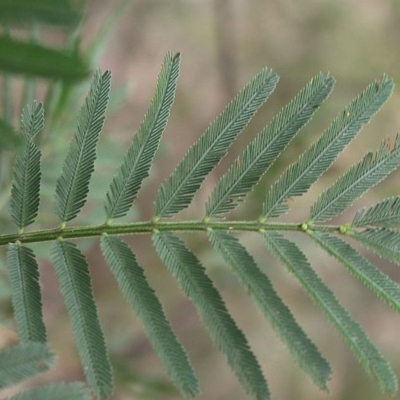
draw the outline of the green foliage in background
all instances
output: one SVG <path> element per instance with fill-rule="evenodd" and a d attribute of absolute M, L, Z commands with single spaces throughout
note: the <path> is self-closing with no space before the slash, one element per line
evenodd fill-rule
<path fill-rule="evenodd" d="M 19 137 L 14 130 L 16 113 L 20 114 L 22 107 L 31 103 L 35 97 L 38 77 L 42 86 L 47 85 L 45 104 L 47 119 L 45 130 L 42 134 L 41 142 L 43 143 L 48 132 L 60 131 L 64 132 L 73 122 L 69 114 L 69 107 L 81 98 L 85 82 L 92 74 L 93 67 L 104 50 L 106 42 L 117 22 L 130 0 L 121 0 L 110 12 L 95 39 L 85 51 L 81 50 L 82 34 L 82 27 L 85 21 L 85 1 L 75 2 L 68 0 L 57 1 L 49 0 L 40 0 L 32 2 L 27 0 L 12 1 L 8 0 L 0 0 L 0 71 L 2 75 L 1 101 L 2 107 L 2 115 L 0 115 L 0 152 L 20 144 Z M 18 98 L 13 82 L 16 77 L 23 80 L 22 104 L 15 113 L 15 99 Z M 56 48 L 45 43 L 41 36 L 45 31 L 61 39 L 65 42 Z M 3 201 L 0 194 L 0 208 Z M 14 31 L 25 35 L 15 35 Z M 65 135 L 56 135 L 61 138 Z"/>
<path fill-rule="evenodd" d="M 126 217 L 147 177 L 169 117 L 176 90 L 180 66 L 180 54 L 167 53 L 151 103 L 145 116 L 113 178 L 104 199 L 104 223 L 93 225 L 80 224 L 80 213 L 90 195 L 89 184 L 93 173 L 99 135 L 103 127 L 110 91 L 111 75 L 109 71 L 95 73 L 86 99 L 78 115 L 77 127 L 64 160 L 61 173 L 54 185 L 54 212 L 59 222 L 56 227 L 25 229 L 35 223 L 38 214 L 42 172 L 48 167 L 42 161 L 37 138 L 45 124 L 42 104 L 33 102 L 23 109 L 20 133 L 21 141 L 14 163 L 10 202 L 11 215 L 16 227 L 13 232 L 0 234 L 0 246 L 7 246 L 7 265 L 16 325 L 22 346 L 31 346 L 32 365 L 3 378 L 5 386 L 40 372 L 35 362 L 41 350 L 45 361 L 46 329 L 42 319 L 39 269 L 35 254 L 27 244 L 51 242 L 51 256 L 68 313 L 71 319 L 75 341 L 90 391 L 99 399 L 109 399 L 113 391 L 112 371 L 93 293 L 88 263 L 76 239 L 91 237 L 99 237 L 101 250 L 123 294 L 141 321 L 148 337 L 171 379 L 182 395 L 191 399 L 199 393 L 199 384 L 188 356 L 174 333 L 156 293 L 147 280 L 145 271 L 121 236 L 136 234 L 151 234 L 155 251 L 187 297 L 192 301 L 212 341 L 224 357 L 251 399 L 270 399 L 270 389 L 246 337 L 227 309 L 222 297 L 196 255 L 178 234 L 190 232 L 203 232 L 271 324 L 296 361 L 318 387 L 325 390 L 331 374 L 330 365 L 307 335 L 283 300 L 274 289 L 273 284 L 240 241 L 240 232 L 256 232 L 261 236 L 268 252 L 290 271 L 339 333 L 368 375 L 377 382 L 382 391 L 395 395 L 398 387 L 396 376 L 388 362 L 326 284 L 318 276 L 299 246 L 287 233 L 306 235 L 396 311 L 400 311 L 400 287 L 353 248 L 348 239 L 354 240 L 389 260 L 399 264 L 400 201 L 398 197 L 386 199 L 356 213 L 354 219 L 345 224 L 336 224 L 331 220 L 346 211 L 358 198 L 389 175 L 400 163 L 400 138 L 391 143 L 386 138 L 377 151 L 368 153 L 319 196 L 311 206 L 309 218 L 302 223 L 283 222 L 277 218 L 289 211 L 288 200 L 304 195 L 379 110 L 392 94 L 394 83 L 386 76 L 372 83 L 341 112 L 315 142 L 288 167 L 267 191 L 261 214 L 257 220 L 238 221 L 230 216 L 240 205 L 290 142 L 311 118 L 333 89 L 334 79 L 330 75 L 318 74 L 292 99 L 248 145 L 215 186 L 205 205 L 204 219 L 195 221 L 172 218 L 189 206 L 207 176 L 227 153 L 231 145 L 275 89 L 279 77 L 267 67 L 256 75 L 209 126 L 204 133 L 190 148 L 169 178 L 159 187 L 155 201 L 154 216 L 148 221 L 114 223 L 116 219 Z M 55 398 L 52 389 L 81 392 L 82 386 L 54 386 L 39 388 L 41 398 Z M 0 351 L 0 363 L 14 352 L 18 370 L 18 348 Z"/>
<path fill-rule="evenodd" d="M 33 342 L 26 342 L 0 351 L 0 390 L 47 371 L 54 363 L 54 356 L 47 345 L 43 343 Z M 82 383 L 74 382 L 76 383 L 66 384 L 61 383 L 45 385 L 32 389 L 27 390 L 11 397 L 7 400 L 39 400 L 46 399 L 69 400 L 88 400 L 89 397 L 85 391 Z"/>
<path fill-rule="evenodd" d="M 0 71 L 23 74 L 33 76 L 38 76 L 46 78 L 59 79 L 66 81 L 75 81 L 84 79 L 90 72 L 87 63 L 76 49 L 72 51 L 64 51 L 53 49 L 31 41 L 23 41 L 12 38 L 6 28 L 4 33 L 0 35 Z M 8 0 L 0 0 L 0 22 L 5 28 L 29 24 L 43 23 L 67 29 L 75 28 L 83 18 L 82 7 L 74 7 L 70 1 L 66 0 L 55 2 L 51 0 L 39 0 L 32 2 L 25 0 L 12 1 Z"/>

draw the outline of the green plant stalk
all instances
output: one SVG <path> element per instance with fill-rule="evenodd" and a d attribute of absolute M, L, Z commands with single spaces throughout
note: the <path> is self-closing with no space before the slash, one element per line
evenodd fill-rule
<path fill-rule="evenodd" d="M 252 232 L 260 232 L 261 229 L 267 231 L 281 231 L 304 232 L 304 224 L 292 223 L 268 223 L 257 221 L 225 221 L 221 222 L 197 221 L 179 221 L 175 222 L 150 220 L 152 221 L 137 222 L 125 224 L 117 224 L 113 225 L 105 224 L 90 226 L 59 227 L 51 229 L 37 230 L 28 232 L 0 235 L 0 247 L 18 241 L 21 243 L 36 243 L 57 240 L 58 238 L 69 239 L 73 239 L 95 237 L 99 237 L 104 234 L 113 235 L 146 234 L 164 231 L 182 233 L 215 230 L 234 232 L 239 232 L 243 231 Z M 332 225 L 317 226 L 313 225 L 312 230 L 334 233 L 341 233 L 342 226 Z"/>

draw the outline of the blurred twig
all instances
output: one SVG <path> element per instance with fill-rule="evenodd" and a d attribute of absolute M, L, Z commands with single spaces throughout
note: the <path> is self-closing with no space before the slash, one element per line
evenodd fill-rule
<path fill-rule="evenodd" d="M 231 100 L 235 95 L 237 91 L 237 60 L 236 56 L 237 52 L 237 45 L 235 32 L 237 32 L 235 20 L 234 5 L 232 0 L 215 0 L 214 5 L 216 33 L 217 54 L 218 62 L 218 70 L 220 74 L 221 91 L 224 97 L 223 101 L 224 103 Z"/>

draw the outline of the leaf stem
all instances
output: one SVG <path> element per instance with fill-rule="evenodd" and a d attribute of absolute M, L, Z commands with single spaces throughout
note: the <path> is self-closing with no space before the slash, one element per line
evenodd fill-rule
<path fill-rule="evenodd" d="M 245 231 L 249 232 L 272 231 L 282 231 L 305 232 L 301 223 L 274 223 L 255 221 L 176 221 L 176 222 L 157 220 L 154 219 L 149 221 L 110 225 L 105 224 L 90 226 L 80 226 L 68 227 L 63 229 L 60 227 L 49 229 L 30 231 L 25 231 L 22 233 L 17 233 L 0 235 L 0 246 L 4 246 L 9 243 L 13 243 L 18 240 L 22 243 L 37 243 L 55 240 L 59 238 L 69 239 L 73 239 L 93 237 L 99 237 L 104 234 L 115 235 L 144 234 L 150 234 L 157 230 L 160 232 L 164 231 L 182 233 L 212 230 L 235 232 Z M 319 226 L 313 225 L 311 229 L 326 232 L 339 232 L 339 226 L 327 225 L 323 225 Z"/>

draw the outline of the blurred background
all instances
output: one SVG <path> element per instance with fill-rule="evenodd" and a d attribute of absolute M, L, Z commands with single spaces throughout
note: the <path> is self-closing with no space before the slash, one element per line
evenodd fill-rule
<path fill-rule="evenodd" d="M 259 130 L 319 71 L 330 72 L 337 80 L 334 92 L 245 203 L 231 218 L 256 219 L 260 214 L 262 203 L 269 184 L 329 125 L 332 120 L 366 85 L 386 72 L 398 83 L 400 79 L 400 2 L 396 0 L 303 0 L 264 1 L 260 0 L 145 0 L 117 1 L 93 0 L 87 2 L 85 18 L 79 29 L 79 46 L 83 55 L 90 54 L 91 68 L 111 69 L 113 74 L 113 90 L 109 115 L 100 144 L 96 172 L 83 218 L 86 223 L 102 223 L 105 217 L 101 202 L 112 175 L 141 120 L 151 99 L 162 60 L 168 50 L 182 52 L 183 60 L 176 101 L 156 162 L 129 219 L 146 220 L 152 217 L 153 203 L 158 185 L 169 175 L 188 148 L 252 76 L 266 65 L 281 76 L 277 89 L 246 130 L 235 143 L 229 155 L 207 179 L 192 206 L 178 218 L 201 219 L 204 214 L 204 204 L 218 178 Z M 201 234 L 184 236 L 190 246 L 200 257 L 240 327 L 244 330 L 268 380 L 274 400 L 360 400 L 389 398 L 379 392 L 376 382 L 368 378 L 326 319 L 287 271 L 266 253 L 256 234 L 241 235 L 242 241 L 256 258 L 261 269 L 270 276 L 276 288 L 306 331 L 330 362 L 334 371 L 327 393 L 319 391 L 294 362 L 261 314 Z M 122 297 L 100 254 L 97 241 L 86 241 L 85 245 L 92 270 L 96 299 L 115 371 L 116 387 L 115 399 L 179 399 L 133 313 Z M 149 236 L 127 238 L 161 300 L 176 332 L 189 353 L 199 377 L 202 390 L 200 400 L 246 399 L 245 395 L 219 352 L 213 347 L 197 317 L 194 307 L 182 294 L 153 251 Z M 295 238 L 312 262 L 313 266 L 391 362 L 396 372 L 400 374 L 399 316 L 385 306 L 339 265 L 300 235 Z M 40 381 L 84 379 L 74 347 L 69 321 L 58 290 L 55 275 L 47 260 L 48 246 L 34 247 L 43 257 L 41 261 L 45 319 L 49 330 L 49 340 L 59 357 L 56 367 Z M 400 127 L 400 96 L 397 88 L 390 101 L 308 194 L 292 203 L 292 212 L 284 219 L 302 222 L 307 218 L 312 199 L 368 150 L 374 150 L 387 135 L 393 139 Z M 45 172 L 40 213 L 42 226 L 53 226 L 55 221 L 51 214 L 52 191 L 66 147 L 74 130 L 74 121 L 88 84 L 84 80 L 65 96 L 68 107 L 63 107 L 50 131 L 46 132 L 43 166 Z M 372 204 L 385 197 L 398 194 L 400 186 L 398 171 L 363 198 L 337 221 L 351 221 L 354 210 Z M 0 347 L 15 342 L 5 277 L 1 287 Z M 40 28 L 40 41 L 63 47 L 68 34 Z M 395 280 L 400 281 L 399 269 L 365 253 L 374 262 Z M 40 101 L 45 101 L 47 82 L 38 81 L 35 96 Z M 21 78 L 14 80 L 15 110 L 21 99 Z M 0 202 L 1 223 L 7 228 L 7 208 Z M 10 120 L 17 124 L 19 114 L 16 110 Z M 23 36 L 21 28 L 15 34 Z"/>

